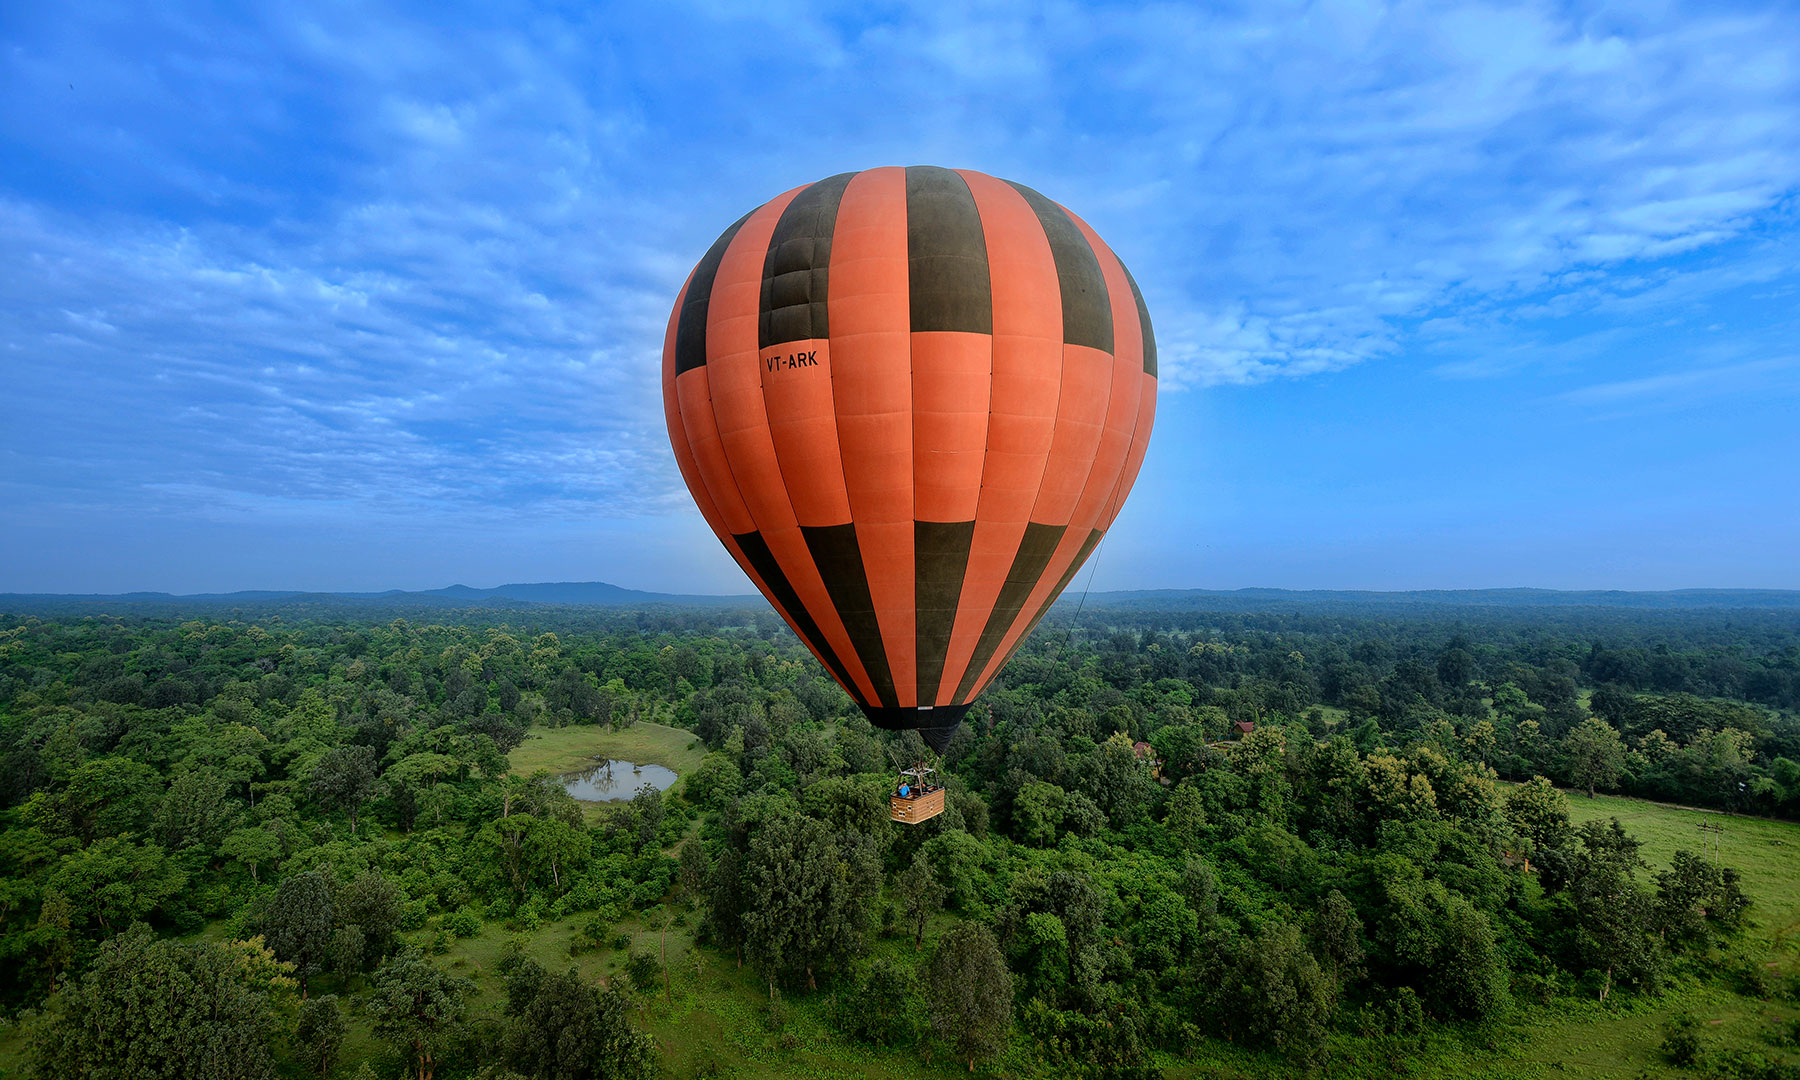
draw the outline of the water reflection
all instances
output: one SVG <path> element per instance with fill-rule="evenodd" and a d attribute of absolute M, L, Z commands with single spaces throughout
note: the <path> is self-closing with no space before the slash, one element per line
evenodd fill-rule
<path fill-rule="evenodd" d="M 560 778 L 568 792 L 577 800 L 598 801 L 629 799 L 642 787 L 647 784 L 664 791 L 676 781 L 678 774 L 663 766 L 651 764 L 635 764 L 629 761 L 598 759 L 594 765 L 581 771 L 564 775 Z"/>

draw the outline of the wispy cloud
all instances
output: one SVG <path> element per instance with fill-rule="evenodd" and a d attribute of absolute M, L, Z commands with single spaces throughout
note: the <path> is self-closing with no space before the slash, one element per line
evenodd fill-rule
<path fill-rule="evenodd" d="M 1687 403 L 1729 392 L 1780 389 L 1791 391 L 1800 385 L 1800 358 L 1792 356 L 1669 372 L 1638 378 L 1593 384 L 1559 394 L 1556 399 L 1569 404 L 1614 407 L 1677 402 Z"/>

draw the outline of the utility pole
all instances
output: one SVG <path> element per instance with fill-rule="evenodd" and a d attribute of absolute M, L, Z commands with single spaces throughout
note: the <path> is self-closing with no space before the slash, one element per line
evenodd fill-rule
<path fill-rule="evenodd" d="M 1713 854 L 1716 869 L 1720 864 L 1721 857 L 1720 850 L 1720 841 L 1724 830 L 1722 825 L 1706 823 L 1702 822 L 1695 826 L 1705 834 L 1709 834 L 1712 838 Z M 1702 854 L 1705 855 L 1706 835 L 1702 836 Z"/>

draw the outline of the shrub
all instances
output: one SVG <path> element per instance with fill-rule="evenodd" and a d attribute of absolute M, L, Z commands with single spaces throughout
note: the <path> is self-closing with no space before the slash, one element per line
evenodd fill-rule
<path fill-rule="evenodd" d="M 1727 970 L 1737 990 L 1746 996 L 1766 1000 L 1774 998 L 1780 990 L 1781 978 L 1776 970 L 1758 957 L 1741 955 L 1733 958 Z"/>
<path fill-rule="evenodd" d="M 777 998 L 769 1001 L 762 1011 L 762 1017 L 765 1029 L 771 1032 L 778 1032 L 784 1029 L 790 1018 L 789 1008 L 784 1002 Z"/>
<path fill-rule="evenodd" d="M 626 964 L 626 972 L 634 988 L 641 991 L 650 989 L 655 985 L 661 972 L 661 967 L 656 958 L 648 953 L 631 954 Z"/>
<path fill-rule="evenodd" d="M 1679 1067 L 1690 1068 L 1697 1064 L 1701 1056 L 1702 1046 L 1699 1036 L 1698 1021 L 1691 1014 L 1683 1013 L 1673 1018 L 1667 1026 L 1664 1039 L 1659 1049 L 1668 1061 Z"/>
<path fill-rule="evenodd" d="M 867 972 L 852 985 L 834 996 L 831 1011 L 834 1026 L 843 1033 L 859 1041 L 882 1046 L 895 1046 L 911 1042 L 916 1036 L 918 1025 L 916 1014 L 919 1005 L 915 979 L 910 970 L 888 958 L 877 958 Z"/>

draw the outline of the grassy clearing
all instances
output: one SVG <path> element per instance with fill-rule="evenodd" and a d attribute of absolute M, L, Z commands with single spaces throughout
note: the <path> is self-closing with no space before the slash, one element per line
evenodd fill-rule
<path fill-rule="evenodd" d="M 1678 850 L 1712 853 L 1714 835 L 1718 840 L 1719 861 L 1742 872 L 1744 888 L 1756 905 L 1750 910 L 1751 921 L 1760 933 L 1778 941 L 1800 936 L 1800 823 L 1726 815 L 1721 813 L 1687 809 L 1630 798 L 1603 795 L 1590 799 L 1583 793 L 1568 792 L 1571 817 L 1576 823 L 1616 817 L 1643 844 L 1642 855 L 1654 869 L 1664 869 Z M 1702 831 L 1698 825 L 1722 827 L 1722 834 Z"/>
<path fill-rule="evenodd" d="M 657 1041 L 667 1075 L 679 1078 L 714 1075 L 753 1080 L 793 1077 L 862 1077 L 880 1080 L 968 1075 L 952 1065 L 924 1068 L 908 1054 L 862 1046 L 834 1032 L 829 1023 L 829 1002 L 827 994 L 783 998 L 772 1016 L 766 986 L 749 967 L 738 968 L 731 957 L 693 944 L 693 930 L 700 913 L 661 910 L 622 920 L 609 929 L 600 948 L 572 951 L 586 915 L 549 923 L 528 935 L 511 934 L 498 922 L 487 923 L 479 935 L 456 942 L 447 954 L 433 958 L 440 966 L 471 979 L 476 989 L 470 1000 L 472 1014 L 499 1015 L 504 1003 L 504 984 L 496 969 L 509 941 L 518 941 L 525 954 L 553 972 L 576 968 L 589 981 L 625 980 L 624 964 L 631 955 L 644 952 L 666 962 L 667 981 L 635 993 L 634 1021 Z M 877 948 L 900 948 L 899 942 L 882 942 Z M 613 939 L 629 939 L 621 949 Z"/>
<path fill-rule="evenodd" d="M 738 968 L 732 959 L 713 950 L 685 948 L 677 952 L 675 932 L 671 929 L 669 948 L 670 992 L 667 998 L 659 991 L 645 994 L 639 1010 L 640 1021 L 662 1048 L 665 1069 L 676 1078 L 712 1074 L 752 1080 L 794 1077 L 856 1077 L 886 1080 L 968 1074 L 942 1062 L 927 1069 L 907 1053 L 864 1046 L 836 1033 L 830 1025 L 827 994 L 783 998 L 772 1013 L 765 983 L 748 967 Z M 638 949 L 655 948 L 657 933 L 644 930 Z"/>
<path fill-rule="evenodd" d="M 1310 713 L 1316 710 L 1322 717 L 1326 731 L 1335 734 L 1347 733 L 1353 726 L 1348 711 L 1338 707 L 1326 705 L 1309 706 L 1304 712 Z"/>
<path fill-rule="evenodd" d="M 1612 1002 L 1560 1001 L 1549 1007 L 1525 1007 L 1505 1028 L 1490 1058 L 1457 1061 L 1454 1053 L 1415 1075 L 1638 1077 L 1694 1075 L 1670 1067 L 1658 1050 L 1669 1021 L 1685 1011 L 1700 1019 L 1702 1040 L 1708 1050 L 1739 1049 L 1780 1054 L 1765 1037 L 1797 1013 L 1792 1003 L 1760 1000 L 1719 987 L 1686 985 L 1653 1000 L 1619 997 Z M 1576 823 L 1617 817 L 1643 845 L 1642 855 L 1653 871 L 1665 868 L 1677 850 L 1700 851 L 1703 837 L 1710 853 L 1712 836 L 1696 826 L 1719 825 L 1719 861 L 1742 872 L 1744 887 L 1754 902 L 1746 951 L 1784 972 L 1793 972 L 1800 919 L 1800 824 L 1693 810 L 1636 799 L 1569 792 L 1570 815 Z"/>
<path fill-rule="evenodd" d="M 1611 1004 L 1564 1000 L 1548 1006 L 1519 1005 L 1506 1022 L 1470 1027 L 1436 1027 L 1417 1039 L 1363 1038 L 1334 1034 L 1322 1069 L 1314 1075 L 1340 1080 L 1370 1080 L 1405 1077 L 1421 1080 L 1545 1080 L 1574 1077 L 1616 1080 L 1704 1075 L 1672 1068 L 1658 1051 L 1668 1023 L 1677 1013 L 1690 1012 L 1701 1020 L 1706 1050 L 1734 1048 L 1771 1051 L 1764 1036 L 1794 1010 L 1711 988 L 1687 988 L 1647 1002 L 1620 997 Z M 1224 1042 L 1207 1041 L 1194 1059 L 1160 1058 L 1167 1080 L 1281 1080 L 1306 1074 L 1300 1068 L 1276 1055 L 1245 1052 Z"/>
<path fill-rule="evenodd" d="M 1688 986 L 1649 1001 L 1629 1000 L 1603 1006 L 1596 1002 L 1539 1009 L 1530 1014 L 1530 1022 L 1512 1024 L 1515 1034 L 1496 1059 L 1471 1070 L 1472 1075 L 1500 1076 L 1579 1076 L 1601 1078 L 1674 1077 L 1695 1075 L 1671 1067 L 1658 1050 L 1669 1022 L 1680 1013 L 1690 1013 L 1700 1020 L 1705 1049 L 1745 1049 L 1768 1053 L 1773 1049 L 1765 1038 L 1779 1020 L 1793 1016 L 1792 1007 L 1749 998 L 1720 988 Z"/>
<path fill-rule="evenodd" d="M 515 772 L 526 776 L 541 769 L 556 773 L 572 772 L 591 764 L 594 757 L 600 756 L 642 764 L 662 765 L 678 773 L 690 772 L 705 756 L 705 749 L 691 731 L 641 720 L 631 727 L 616 731 L 598 726 L 574 725 L 558 728 L 534 728 L 522 744 L 511 752 L 509 760 Z"/>

